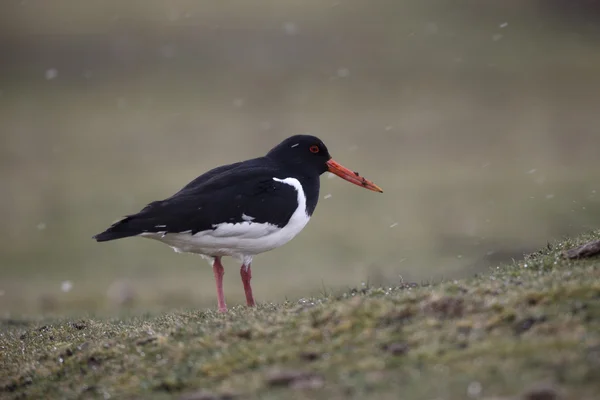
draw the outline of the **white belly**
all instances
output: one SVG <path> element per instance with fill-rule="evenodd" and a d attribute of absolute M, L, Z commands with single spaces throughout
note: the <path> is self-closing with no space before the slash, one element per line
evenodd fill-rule
<path fill-rule="evenodd" d="M 186 252 L 204 255 L 212 257 L 223 256 L 232 256 L 242 259 L 277 248 L 285 244 L 295 237 L 306 225 L 310 219 L 306 212 L 306 199 L 301 185 L 297 179 L 293 178 L 280 179 L 274 178 L 273 179 L 293 186 L 297 192 L 297 201 L 298 205 L 287 224 L 283 228 L 267 223 L 257 223 L 250 221 L 251 217 L 247 216 L 245 221 L 237 223 L 224 223 L 213 225 L 213 229 L 198 232 L 192 235 L 191 232 L 171 233 L 158 232 L 154 233 L 144 233 L 139 236 L 158 240 L 172 247 L 176 252 Z"/>

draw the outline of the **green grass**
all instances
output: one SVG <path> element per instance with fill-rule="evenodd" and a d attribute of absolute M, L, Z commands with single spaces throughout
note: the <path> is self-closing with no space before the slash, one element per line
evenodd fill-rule
<path fill-rule="evenodd" d="M 502 266 L 468 280 L 454 281 L 429 286 L 404 283 L 394 288 L 364 288 L 279 304 L 263 304 L 255 309 L 235 307 L 223 316 L 211 310 L 193 310 L 115 319 L 81 318 L 77 319 L 1 320 L 0 398 L 195 398 L 224 398 L 233 397 L 271 399 L 288 398 L 391 398 L 420 399 L 444 398 L 458 399 L 516 395 L 542 381 L 568 399 L 592 399 L 600 390 L 600 263 L 599 259 L 569 261 L 561 256 L 566 248 L 600 237 L 600 231 L 571 240 L 556 243 L 514 264 Z"/>

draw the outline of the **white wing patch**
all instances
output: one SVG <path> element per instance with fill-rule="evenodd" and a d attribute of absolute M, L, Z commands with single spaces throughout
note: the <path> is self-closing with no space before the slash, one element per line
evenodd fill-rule
<path fill-rule="evenodd" d="M 242 215 L 242 219 L 249 222 L 254 220 L 255 218 L 256 217 L 249 216 L 244 213 Z"/>
<path fill-rule="evenodd" d="M 229 237 L 242 239 L 243 238 L 248 238 L 259 239 L 269 235 L 273 232 L 280 229 L 279 227 L 266 223 L 256 223 L 245 221 L 246 222 L 234 223 L 222 223 L 213 225 L 214 230 L 210 231 L 203 231 L 196 234 L 197 235 L 207 232 L 206 234 L 216 238 L 227 238 Z"/>

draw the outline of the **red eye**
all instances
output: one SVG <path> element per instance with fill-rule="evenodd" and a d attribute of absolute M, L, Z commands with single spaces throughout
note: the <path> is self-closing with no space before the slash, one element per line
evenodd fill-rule
<path fill-rule="evenodd" d="M 308 149 L 313 153 L 318 153 L 320 149 L 319 148 L 317 145 L 313 145 Z"/>

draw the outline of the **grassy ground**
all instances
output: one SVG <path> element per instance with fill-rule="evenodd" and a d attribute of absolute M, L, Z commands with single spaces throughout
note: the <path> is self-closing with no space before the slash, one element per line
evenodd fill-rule
<path fill-rule="evenodd" d="M 411 399 L 518 398 L 540 398 L 592 399 L 600 390 L 600 263 L 599 259 L 568 261 L 561 256 L 566 248 L 600 237 L 600 231 L 552 245 L 511 265 L 506 265 L 470 279 L 427 286 L 406 283 L 390 288 L 359 288 L 348 292 L 280 304 L 263 304 L 255 309 L 236 307 L 224 316 L 207 309 L 106 320 L 94 318 L 31 320 L 5 319 L 1 321 L 0 398 L 160 398 L 214 399 L 231 397 L 271 399 L 288 398 L 399 398 Z"/>

